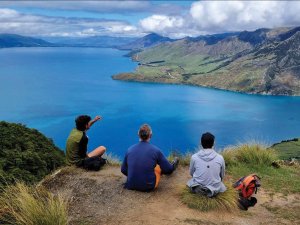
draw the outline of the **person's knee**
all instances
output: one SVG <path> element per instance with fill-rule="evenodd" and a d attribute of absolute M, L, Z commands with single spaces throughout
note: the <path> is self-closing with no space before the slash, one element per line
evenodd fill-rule
<path fill-rule="evenodd" d="M 104 146 L 100 146 L 101 149 L 105 152 L 106 151 L 106 147 Z"/>
<path fill-rule="evenodd" d="M 98 148 L 101 152 L 103 155 L 106 151 L 106 147 L 104 146 L 99 146 Z"/>

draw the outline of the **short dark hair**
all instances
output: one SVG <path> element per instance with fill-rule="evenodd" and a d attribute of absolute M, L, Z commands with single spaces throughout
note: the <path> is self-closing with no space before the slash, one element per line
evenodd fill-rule
<path fill-rule="evenodd" d="M 212 148 L 214 144 L 215 136 L 208 132 L 207 132 L 203 134 L 202 135 L 201 140 L 201 144 L 204 149 L 211 148 Z"/>
<path fill-rule="evenodd" d="M 87 115 L 82 115 L 78 116 L 75 120 L 76 126 L 77 129 L 81 131 L 85 131 L 86 129 L 86 125 L 91 121 L 91 117 Z"/>
<path fill-rule="evenodd" d="M 140 128 L 138 132 L 138 134 L 141 139 L 141 140 L 145 141 L 148 140 L 152 133 L 152 131 L 151 127 L 147 124 L 143 124 Z"/>

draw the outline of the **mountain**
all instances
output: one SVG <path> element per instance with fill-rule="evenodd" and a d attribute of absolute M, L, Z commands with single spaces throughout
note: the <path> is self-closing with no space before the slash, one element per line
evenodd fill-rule
<path fill-rule="evenodd" d="M 144 82 L 178 83 L 196 85 L 247 93 L 260 94 L 283 95 L 300 95 L 300 27 L 295 27 L 291 28 L 285 27 L 284 28 L 266 29 L 264 28 L 253 31 L 245 31 L 241 32 L 202 36 L 195 38 L 187 38 L 165 42 L 159 44 L 145 49 L 139 52 L 134 52 L 133 59 L 139 61 L 139 65 L 134 73 L 124 73 L 113 76 L 113 79 L 130 80 Z"/>
<path fill-rule="evenodd" d="M 171 42 L 175 41 L 174 40 L 167 37 L 164 37 L 159 35 L 155 33 L 151 33 L 130 43 L 120 46 L 119 49 L 126 50 L 138 50 L 146 48 L 151 47 L 158 45 L 162 43 Z"/>
<path fill-rule="evenodd" d="M 72 47 L 104 47 L 117 48 L 124 45 L 128 44 L 136 40 L 136 38 L 125 37 L 121 37 L 101 36 L 94 36 L 90 37 L 81 38 L 77 37 L 45 37 L 44 39 L 56 44 Z"/>
<path fill-rule="evenodd" d="M 15 47 L 51 47 L 55 46 L 55 45 L 49 42 L 45 41 L 41 39 L 29 37 L 13 34 L 0 34 L 0 48 Z"/>
<path fill-rule="evenodd" d="M 16 180 L 23 181 L 27 183 L 31 183 L 39 181 L 52 171 L 65 164 L 65 160 L 64 153 L 53 144 L 53 142 L 38 131 L 34 129 L 30 129 L 21 124 L 9 123 L 0 120 L 0 187 L 3 185 L 12 183 Z"/>

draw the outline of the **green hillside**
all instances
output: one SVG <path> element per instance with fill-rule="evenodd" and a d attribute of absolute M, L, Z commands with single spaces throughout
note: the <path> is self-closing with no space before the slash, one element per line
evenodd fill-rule
<path fill-rule="evenodd" d="M 52 171 L 65 164 L 65 160 L 64 153 L 53 144 L 53 142 L 38 131 L 34 129 L 30 129 L 21 124 L 9 123 L 2 121 L 0 123 L 0 184 L 8 184 L 14 182 L 15 179 L 29 183 L 37 182 Z"/>
<path fill-rule="evenodd" d="M 296 139 L 286 140 L 279 143 L 274 144 L 272 147 L 274 149 L 278 152 L 280 158 L 285 160 L 289 160 L 293 158 L 300 160 L 300 139 L 298 138 L 294 138 Z"/>
<path fill-rule="evenodd" d="M 134 54 L 132 58 L 140 63 L 134 72 L 115 75 L 112 79 L 126 80 L 130 80 L 142 82 L 153 82 L 187 84 L 210 87 L 248 93 L 280 95 L 300 95 L 300 56 L 299 52 L 300 42 L 300 27 L 293 28 L 261 29 L 251 32 L 243 32 L 227 37 L 221 38 L 216 41 L 210 40 L 211 37 L 201 38 L 195 39 L 187 38 L 171 42 L 162 43 L 156 46 L 144 49 Z"/>

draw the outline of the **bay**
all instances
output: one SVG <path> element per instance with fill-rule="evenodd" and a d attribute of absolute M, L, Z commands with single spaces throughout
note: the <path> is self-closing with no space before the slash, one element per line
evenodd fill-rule
<path fill-rule="evenodd" d="M 66 140 L 70 131 L 74 126 L 74 120 L 77 115 L 88 114 L 92 116 L 103 115 L 103 120 L 95 124 L 88 132 L 90 150 L 99 145 L 105 145 L 109 152 L 122 158 L 128 147 L 138 141 L 137 133 L 139 126 L 143 123 L 148 123 L 152 126 L 153 132 L 152 143 L 160 147 L 166 155 L 173 149 L 183 152 L 194 151 L 198 144 L 202 133 L 208 131 L 216 135 L 216 148 L 221 151 L 225 146 L 254 141 L 269 145 L 275 142 L 300 136 L 300 97 L 251 95 L 191 86 L 127 82 L 111 80 L 111 76 L 120 72 L 133 71 L 137 64 L 123 56 L 126 52 L 113 49 L 93 48 L 11 48 L 9 49 L 0 49 L 0 120 L 25 124 L 29 127 L 37 129 L 53 140 L 56 145 L 64 150 Z"/>

